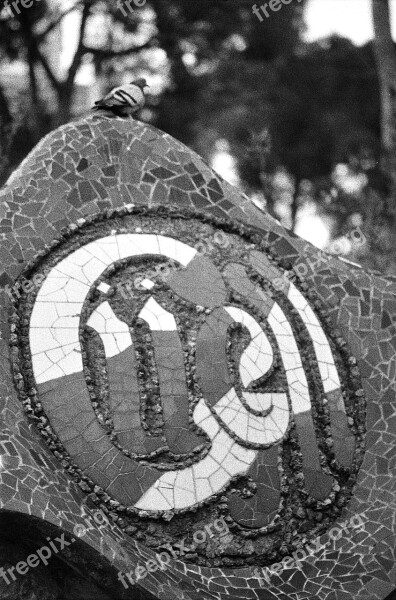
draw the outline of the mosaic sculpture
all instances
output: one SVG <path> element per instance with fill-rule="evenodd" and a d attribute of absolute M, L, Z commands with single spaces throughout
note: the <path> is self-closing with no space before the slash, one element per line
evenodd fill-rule
<path fill-rule="evenodd" d="M 222 598 L 355 600 L 366 598 L 382 600 L 396 587 L 395 546 L 395 392 L 395 282 L 321 253 L 280 226 L 216 174 L 197 155 L 169 136 L 143 123 L 98 113 L 54 131 L 38 145 L 2 189 L 0 209 L 2 310 L 1 445 L 3 449 L 0 496 L 2 510 L 34 516 L 72 536 L 88 514 L 98 509 L 109 518 L 103 527 L 96 524 L 80 539 L 79 553 L 93 552 L 108 579 L 107 585 L 122 598 L 133 597 L 116 572 L 129 573 L 167 547 L 183 544 L 189 549 L 161 569 L 148 571 L 136 584 L 159 598 Z M 226 522 L 226 531 L 200 539 L 200 533 L 215 523 Z M 354 519 L 360 524 L 334 540 L 333 529 Z M 286 560 L 301 553 L 308 543 L 318 549 L 300 561 Z M 273 564 L 284 564 L 263 579 Z"/>

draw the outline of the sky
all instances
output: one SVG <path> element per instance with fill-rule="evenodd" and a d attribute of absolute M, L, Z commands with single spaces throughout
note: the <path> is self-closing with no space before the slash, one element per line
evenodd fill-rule
<path fill-rule="evenodd" d="M 333 33 L 337 33 L 352 40 L 359 45 L 363 44 L 373 37 L 373 30 L 371 14 L 371 0 L 309 0 L 305 15 L 305 19 L 308 29 L 305 36 L 308 41 L 312 41 L 316 39 L 324 37 Z M 393 30 L 393 35 L 396 40 L 396 0 L 390 0 Z"/>

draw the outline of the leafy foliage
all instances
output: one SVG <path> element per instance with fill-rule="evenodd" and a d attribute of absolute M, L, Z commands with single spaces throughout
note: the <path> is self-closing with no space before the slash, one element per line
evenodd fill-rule
<path fill-rule="evenodd" d="M 73 0 L 56 8 L 56 4 L 41 0 L 19 14 L 0 13 L 0 64 L 25 64 L 27 95 L 24 103 L 4 84 L 0 96 L 0 118 L 2 139 L 3 177 L 45 132 L 89 107 L 89 90 L 85 90 L 86 104 L 77 101 L 83 69 L 90 67 L 101 93 L 132 77 L 145 76 L 154 83 L 143 117 L 191 146 L 210 160 L 220 140 L 225 140 L 235 160 L 241 184 L 248 192 L 265 198 L 267 210 L 280 217 L 279 206 L 287 206 L 285 224 L 295 225 L 301 204 L 314 201 L 321 211 L 333 219 L 335 236 L 343 235 L 357 214 L 365 222 L 392 223 L 392 211 L 386 199 L 389 195 L 389 182 L 380 171 L 380 93 L 372 44 L 357 48 L 347 40 L 335 37 L 312 44 L 302 42 L 304 1 L 291 3 L 261 22 L 253 13 L 251 0 L 200 0 L 196 2 L 181 0 L 149 0 L 142 6 L 124 4 L 122 9 L 112 0 Z M 51 55 L 54 37 L 70 13 L 80 15 L 75 50 L 67 67 L 59 70 Z M 334 167 L 341 162 L 347 164 L 351 172 L 365 177 L 371 193 L 349 193 L 340 187 L 334 177 Z M 290 179 L 287 193 L 276 184 L 279 173 Z M 16 143 L 6 133 L 13 130 Z"/>

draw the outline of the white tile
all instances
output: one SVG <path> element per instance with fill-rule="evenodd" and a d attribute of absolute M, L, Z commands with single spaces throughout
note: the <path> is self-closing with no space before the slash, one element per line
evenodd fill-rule
<path fill-rule="evenodd" d="M 220 465 L 228 453 L 233 443 L 232 438 L 223 430 L 221 430 L 216 440 L 216 445 L 212 449 L 211 455 L 214 460 Z"/>
<path fill-rule="evenodd" d="M 288 427 L 289 421 L 289 412 L 284 410 L 279 409 L 277 406 L 274 406 L 272 411 L 270 416 L 269 414 L 269 419 L 273 422 L 276 429 L 283 436 Z"/>
<path fill-rule="evenodd" d="M 80 314 L 75 314 L 73 310 L 73 316 L 67 315 L 63 315 L 58 317 L 52 324 L 52 328 L 57 330 L 62 329 L 78 329 L 80 321 Z M 67 305 L 70 306 L 72 305 Z"/>
<path fill-rule="evenodd" d="M 144 288 L 148 290 L 152 289 L 155 285 L 155 283 L 149 279 L 148 280 L 147 278 L 142 281 L 141 281 L 140 285 Z"/>
<path fill-rule="evenodd" d="M 196 492 L 196 498 L 197 502 L 200 502 L 205 500 L 208 498 L 212 495 L 212 489 L 207 479 L 200 478 L 196 478 L 195 480 Z"/>
<path fill-rule="evenodd" d="M 134 506 L 139 509 L 144 510 L 151 511 L 164 510 L 168 510 L 172 507 L 167 499 L 161 494 L 159 490 L 152 486 L 139 500 Z"/>
<path fill-rule="evenodd" d="M 212 454 L 212 449 L 206 457 L 199 462 L 195 464 L 192 468 L 194 478 L 207 478 L 219 468 L 219 464 L 213 459 Z M 216 443 L 216 439 L 212 441 L 212 447 Z"/>
<path fill-rule="evenodd" d="M 81 354 L 74 349 L 58 361 L 56 366 L 62 371 L 63 375 L 69 375 L 75 373 L 81 372 L 83 368 L 82 358 Z"/>
<path fill-rule="evenodd" d="M 30 348 L 32 355 L 59 347 L 60 345 L 59 341 L 55 338 L 51 329 L 49 328 L 37 329 L 32 329 L 29 336 Z"/>
<path fill-rule="evenodd" d="M 42 328 L 51 327 L 54 322 L 58 319 L 58 314 L 55 303 L 43 303 L 37 300 L 34 305 L 31 316 L 30 323 L 30 328 Z"/>
<path fill-rule="evenodd" d="M 249 467 L 246 463 L 243 463 L 236 457 L 231 453 L 228 453 L 224 459 L 222 463 L 222 467 L 232 478 L 235 473 L 246 473 Z"/>
<path fill-rule="evenodd" d="M 174 497 L 174 489 L 172 488 L 168 488 L 163 486 L 157 489 L 164 498 L 168 506 L 168 510 L 172 509 L 173 508 L 175 504 Z"/>
<path fill-rule="evenodd" d="M 117 235 L 110 235 L 90 243 L 86 247 L 87 251 L 91 253 L 94 256 L 96 256 L 109 265 L 115 262 L 120 259 L 119 249 L 117 242 Z"/>
<path fill-rule="evenodd" d="M 309 399 L 307 398 L 308 394 L 308 390 L 305 386 L 301 387 L 301 386 L 298 382 L 294 382 L 289 388 L 290 392 L 290 398 L 291 400 L 293 413 L 296 415 L 301 413 L 310 412 L 311 410 L 311 404 Z"/>
<path fill-rule="evenodd" d="M 147 322 L 153 331 L 177 331 L 177 326 L 173 315 L 161 307 L 154 298 L 150 297 L 143 307 L 138 316 Z"/>
<path fill-rule="evenodd" d="M 285 410 L 281 411 L 279 407 L 272 404 L 272 396 L 276 397 L 277 394 L 271 394 L 271 402 L 272 408 L 269 414 L 265 416 L 257 416 L 249 413 L 237 395 L 234 388 L 227 394 L 215 405 L 214 410 L 229 429 L 237 435 L 242 442 L 250 442 L 263 445 L 281 440 L 286 431 L 289 420 L 289 411 Z M 283 397 L 278 400 L 287 409 L 287 398 L 285 394 L 279 394 Z M 272 418 L 276 419 L 276 427 L 272 420 Z M 212 454 L 216 460 L 217 456 Z M 278 412 L 281 416 L 278 419 Z"/>
<path fill-rule="evenodd" d="M 72 328 L 66 328 L 60 329 L 56 328 L 52 328 L 51 332 L 54 337 L 58 341 L 58 345 L 65 347 L 70 344 L 74 344 L 76 350 L 80 349 L 79 330 L 74 327 Z"/>
<path fill-rule="evenodd" d="M 195 407 L 194 409 L 193 416 L 194 422 L 198 425 L 200 425 L 202 421 L 206 419 L 207 417 L 211 416 L 211 414 L 210 410 L 204 401 L 204 400 L 201 399 Z"/>
<path fill-rule="evenodd" d="M 257 363 L 253 361 L 249 355 L 250 351 L 250 346 L 248 346 L 243 353 L 240 360 L 240 364 L 239 369 L 242 382 L 245 388 L 249 386 L 249 384 L 258 379 L 267 373 L 272 364 L 272 359 L 270 360 L 266 358 L 263 354 L 257 361 Z M 260 360 L 263 356 L 264 356 L 264 360 Z"/>
<path fill-rule="evenodd" d="M 194 486 L 193 473 L 191 468 L 187 468 L 189 469 L 185 469 L 177 471 L 174 486 L 194 493 Z"/>
<path fill-rule="evenodd" d="M 38 355 L 34 362 L 35 374 L 36 383 L 39 384 L 59 378 L 64 376 L 65 374 L 61 367 L 57 365 L 53 365 L 41 373 L 37 370 L 37 375 L 36 372 L 36 361 L 39 357 Z M 81 363 L 81 368 L 77 369 L 80 371 L 82 370 L 82 361 Z"/>
<path fill-rule="evenodd" d="M 59 300 L 62 301 L 67 301 L 67 297 L 65 292 L 65 288 L 70 279 L 65 276 L 61 277 L 48 277 L 43 283 L 40 293 L 40 302 L 50 302 Z"/>
<path fill-rule="evenodd" d="M 271 394 L 272 398 L 272 401 L 273 405 L 280 409 L 284 411 L 288 414 L 289 412 L 289 408 L 287 394 L 283 393 L 273 393 Z"/>
<path fill-rule="evenodd" d="M 106 332 L 106 321 L 105 308 L 103 305 L 108 303 L 103 303 L 97 307 L 90 316 L 86 324 L 96 330 L 100 334 Z"/>
<path fill-rule="evenodd" d="M 275 443 L 278 439 L 272 431 L 262 429 L 264 430 L 259 431 L 252 428 L 250 430 L 249 441 L 253 443 L 258 444 L 265 446 L 266 445 Z"/>
<path fill-rule="evenodd" d="M 272 400 L 272 393 L 258 393 L 244 392 L 243 395 L 244 399 L 250 408 L 254 410 L 262 412 L 266 411 L 270 408 Z"/>
<path fill-rule="evenodd" d="M 189 491 L 175 487 L 174 492 L 174 500 L 176 509 L 180 509 L 187 508 L 193 505 L 197 502 L 195 491 Z"/>
<path fill-rule="evenodd" d="M 153 485 L 157 486 L 161 485 L 161 487 L 168 487 L 173 489 L 177 473 L 174 471 L 170 471 L 161 476 L 161 478 Z"/>
<path fill-rule="evenodd" d="M 96 257 L 91 257 L 88 263 L 82 266 L 82 272 L 89 282 L 92 286 L 95 281 L 104 271 L 108 265 L 105 264 Z"/>
<path fill-rule="evenodd" d="M 49 369 L 53 366 L 53 361 L 48 357 L 46 352 L 41 352 L 32 357 L 33 365 L 37 382 L 37 377 L 39 377 Z"/>
<path fill-rule="evenodd" d="M 104 282 L 102 282 L 98 285 L 97 289 L 104 294 L 107 294 L 111 287 L 110 285 Z"/>
<path fill-rule="evenodd" d="M 210 485 L 215 493 L 219 492 L 230 480 L 230 476 L 223 468 L 219 468 L 216 472 L 209 476 L 209 481 Z"/>
<path fill-rule="evenodd" d="M 117 355 L 132 345 L 132 339 L 128 325 L 122 321 L 116 316 L 109 303 L 105 301 L 98 306 L 87 321 L 87 325 L 93 328 L 100 336 L 104 345 L 106 357 L 110 358 Z"/>
<path fill-rule="evenodd" d="M 62 358 L 65 356 L 65 350 L 62 348 L 58 348 L 51 350 L 47 350 L 46 353 L 47 356 L 51 362 L 56 364 Z"/>
<path fill-rule="evenodd" d="M 243 353 L 240 360 L 239 371 L 242 382 L 245 388 L 254 381 L 267 373 L 273 364 L 273 350 L 267 336 L 255 319 L 241 309 L 235 307 L 227 306 L 225 309 L 234 321 L 244 325 L 248 330 L 252 338 L 250 343 Z"/>
<path fill-rule="evenodd" d="M 171 259 L 176 260 L 177 253 L 176 246 L 179 242 L 175 239 L 171 237 L 167 237 L 159 235 L 158 236 L 159 254 L 166 256 Z"/>
<path fill-rule="evenodd" d="M 62 263 L 66 261 L 74 266 L 81 267 L 85 266 L 91 259 L 92 261 L 93 255 L 89 252 L 88 252 L 85 246 L 83 246 L 66 257 Z"/>
<path fill-rule="evenodd" d="M 91 283 L 83 272 L 81 266 L 76 265 L 71 259 L 72 254 L 71 256 L 67 257 L 56 265 L 56 269 L 54 274 L 50 273 L 51 276 L 55 276 L 59 274 L 63 277 L 67 276 L 68 278 L 75 279 L 89 286 Z M 75 254 L 79 252 L 78 249 Z"/>
<path fill-rule="evenodd" d="M 170 237 L 167 237 L 159 235 L 158 239 L 160 254 L 167 256 L 169 258 L 181 263 L 183 266 L 187 266 L 197 254 L 197 250 L 196 249 Z"/>
<path fill-rule="evenodd" d="M 291 284 L 288 295 L 288 297 L 298 311 L 305 324 L 313 342 L 315 352 L 324 387 L 325 393 L 331 392 L 340 387 L 340 382 L 334 359 L 329 343 L 321 325 L 314 312 L 295 285 Z M 326 362 L 330 370 L 330 375 L 327 367 Z M 345 412 L 345 405 L 343 409 Z"/>
<path fill-rule="evenodd" d="M 116 236 L 119 249 L 120 258 L 127 258 L 131 256 L 140 256 L 146 254 L 158 255 L 159 251 L 158 247 L 157 236 L 153 235 L 127 234 L 120 234 Z"/>
<path fill-rule="evenodd" d="M 211 439 L 217 434 L 219 430 L 219 426 L 215 418 L 214 418 L 212 414 L 211 415 L 202 421 L 201 421 L 199 425 L 207 434 Z"/>
<path fill-rule="evenodd" d="M 238 460 L 241 464 L 241 468 L 244 468 L 243 465 L 247 465 L 248 469 L 250 467 L 257 455 L 257 450 L 247 449 L 235 442 L 234 443 L 230 450 L 230 454 L 234 455 Z M 234 475 L 238 474 L 239 471 L 236 471 L 232 474 Z"/>
<path fill-rule="evenodd" d="M 237 434 L 240 439 L 244 441 L 251 441 L 250 438 L 249 418 L 249 414 L 244 407 L 241 407 L 241 411 L 235 414 L 235 417 L 226 424 L 233 432 Z"/>
<path fill-rule="evenodd" d="M 294 414 L 311 411 L 311 404 L 307 380 L 302 364 L 300 354 L 291 328 L 281 308 L 275 303 L 268 317 L 268 322 L 277 340 L 285 370 L 290 394 L 290 397 Z"/>
<path fill-rule="evenodd" d="M 81 304 L 81 298 L 85 298 L 88 293 L 90 289 L 88 285 L 74 279 L 69 279 L 66 284 L 64 288 L 65 293 L 67 302 L 78 304 Z M 60 298 L 56 298 L 57 301 L 61 300 Z M 56 300 L 53 298 L 52 296 L 52 300 Z"/>

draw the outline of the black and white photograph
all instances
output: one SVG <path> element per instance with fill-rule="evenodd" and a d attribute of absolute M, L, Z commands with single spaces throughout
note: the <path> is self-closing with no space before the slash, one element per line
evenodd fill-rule
<path fill-rule="evenodd" d="M 396 0 L 0 0 L 0 600 L 396 600 Z"/>

